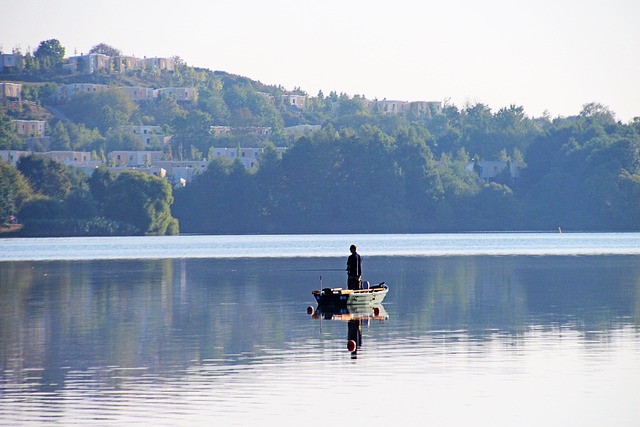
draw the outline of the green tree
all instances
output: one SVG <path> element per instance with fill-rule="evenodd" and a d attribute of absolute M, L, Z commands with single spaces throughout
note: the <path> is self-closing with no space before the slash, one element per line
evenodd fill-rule
<path fill-rule="evenodd" d="M 219 158 L 209 163 L 206 171 L 199 175 L 186 187 L 176 192 L 176 203 L 174 207 L 175 216 L 180 220 L 181 227 L 185 232 L 198 231 L 210 233 L 220 233 L 224 232 L 241 233 L 254 232 L 260 229 L 257 221 L 260 220 L 258 196 L 256 190 L 256 182 L 237 158 L 233 163 L 226 159 Z"/>
<path fill-rule="evenodd" d="M 108 190 L 115 180 L 115 175 L 110 170 L 105 167 L 100 167 L 94 171 L 88 181 L 90 191 L 94 199 L 98 204 L 99 208 L 102 210 L 107 199 Z"/>
<path fill-rule="evenodd" d="M 34 56 L 38 61 L 42 69 L 57 69 L 61 68 L 65 54 L 65 49 L 57 39 L 49 39 L 51 40 L 42 41 L 34 53 Z"/>
<path fill-rule="evenodd" d="M 213 121 L 210 115 L 204 112 L 197 110 L 191 110 L 184 116 L 178 116 L 173 122 L 173 127 L 175 134 L 171 141 L 174 154 L 177 154 L 183 158 L 192 158 L 192 153 L 196 153 L 192 148 L 196 149 L 198 153 L 208 153 L 210 148 L 213 144 L 213 137 L 210 130 Z"/>
<path fill-rule="evenodd" d="M 51 150 L 70 150 L 71 146 L 71 142 L 68 131 L 64 125 L 61 121 L 57 121 L 51 130 L 50 134 L 51 144 Z"/>
<path fill-rule="evenodd" d="M 24 69 L 27 74 L 34 74 L 38 73 L 40 69 L 40 65 L 38 60 L 29 52 L 24 56 L 23 62 L 24 64 Z"/>
<path fill-rule="evenodd" d="M 150 235 L 166 235 L 168 230 L 177 231 L 176 221 L 171 215 L 170 207 L 173 202 L 172 190 L 166 180 L 137 171 L 128 171 L 120 174 L 107 188 L 104 205 L 104 213 L 107 218 L 131 224 L 135 226 L 141 234 Z"/>
<path fill-rule="evenodd" d="M 616 182 L 619 190 L 616 194 L 614 216 L 615 223 L 619 225 L 622 230 L 638 230 L 640 227 L 640 174 L 632 174 L 623 169 L 619 175 Z"/>
<path fill-rule="evenodd" d="M 414 229 L 425 231 L 436 229 L 435 216 L 437 204 L 444 196 L 444 188 L 438 172 L 435 160 L 425 141 L 426 138 L 420 136 L 416 128 L 409 128 L 403 130 L 396 135 L 396 141 L 397 147 L 395 156 L 401 169 L 401 174 L 404 185 L 406 197 L 406 205 Z"/>
<path fill-rule="evenodd" d="M 71 189 L 71 182 L 66 172 L 66 168 L 62 163 L 36 155 L 32 155 L 19 159 L 17 166 L 18 170 L 23 174 L 33 189 L 37 192 L 45 196 L 53 198 L 57 200 L 63 200 L 68 194 Z"/>
<path fill-rule="evenodd" d="M 198 105 L 201 110 L 209 114 L 212 118 L 214 122 L 220 124 L 229 122 L 230 112 L 226 105 L 221 91 L 207 88 L 203 88 L 198 90 Z"/>
<path fill-rule="evenodd" d="M 103 135 L 109 129 L 127 125 L 131 122 L 131 118 L 138 108 L 124 91 L 116 89 L 95 93 L 84 93 L 75 95 L 63 109 L 66 115 L 75 122 L 84 124 L 89 129 L 98 129 Z"/>
<path fill-rule="evenodd" d="M 175 99 L 167 97 L 164 97 L 156 102 L 144 107 L 143 108 L 144 112 L 154 117 L 156 125 L 169 125 L 175 121 L 179 117 L 184 118 L 187 113 L 183 108 L 179 106 Z"/>
<path fill-rule="evenodd" d="M 62 201 L 46 196 L 40 195 L 36 195 L 25 202 L 21 208 L 18 215 L 20 222 L 24 224 L 25 228 L 29 228 L 35 223 L 46 221 L 50 223 L 61 220 L 65 214 L 64 205 Z"/>
<path fill-rule="evenodd" d="M 120 50 L 109 45 L 104 43 L 100 43 L 100 44 L 94 46 L 89 50 L 89 54 L 103 54 L 112 57 L 120 56 L 121 55 L 121 51 Z"/>
<path fill-rule="evenodd" d="M 5 150 L 18 150 L 23 148 L 24 144 L 22 140 L 18 137 L 16 135 L 14 131 L 12 122 L 10 117 L 0 110 L 0 149 Z"/>
<path fill-rule="evenodd" d="M 32 191 L 27 181 L 19 171 L 10 164 L 0 161 L 0 224 L 6 224 L 9 220 L 11 215 L 17 215 L 25 201 L 31 196 Z"/>
<path fill-rule="evenodd" d="M 256 189 L 256 193 L 258 198 L 259 222 L 266 230 L 271 232 L 275 231 L 278 221 L 278 213 L 281 201 L 280 194 L 286 190 L 282 188 L 282 176 L 281 172 L 282 156 L 277 152 L 272 144 L 267 144 L 263 152 L 258 159 L 258 169 L 255 175 Z"/>
<path fill-rule="evenodd" d="M 144 142 L 135 136 L 131 131 L 124 128 L 110 128 L 106 133 L 105 140 L 106 138 L 106 143 L 110 150 L 144 151 L 145 147 Z"/>
<path fill-rule="evenodd" d="M 89 130 L 83 123 L 77 123 L 65 122 L 64 124 L 67 130 L 68 136 L 69 134 L 71 148 L 75 150 L 83 150 L 88 151 L 92 150 L 99 151 L 102 147 L 104 149 L 105 139 L 100 132 L 96 129 Z"/>

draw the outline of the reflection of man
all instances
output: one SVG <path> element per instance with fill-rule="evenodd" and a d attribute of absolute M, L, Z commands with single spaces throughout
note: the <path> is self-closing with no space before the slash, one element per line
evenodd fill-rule
<path fill-rule="evenodd" d="M 355 344 L 354 349 L 350 349 L 352 358 L 357 358 L 357 350 L 361 347 L 362 343 L 362 321 L 359 319 L 355 320 L 348 320 L 348 343 L 352 340 Z"/>
<path fill-rule="evenodd" d="M 362 275 L 361 266 L 362 260 L 360 255 L 356 251 L 356 246 L 351 244 L 350 249 L 351 254 L 348 258 L 347 263 L 348 289 L 356 290 L 361 288 L 361 273 Z"/>

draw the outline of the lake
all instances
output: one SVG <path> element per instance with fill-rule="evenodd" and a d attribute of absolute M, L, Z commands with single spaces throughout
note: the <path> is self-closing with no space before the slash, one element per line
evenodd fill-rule
<path fill-rule="evenodd" d="M 0 425 L 23 426 L 147 425 L 164 426 L 255 425 L 262 422 L 295 425 L 365 424 L 539 426 L 636 426 L 640 414 L 640 233 L 473 233 L 467 234 L 407 235 L 198 236 L 30 239 L 0 239 Z M 349 244 L 356 243 L 363 258 L 363 280 L 388 283 L 390 292 L 380 307 L 343 313 L 318 312 L 311 290 L 346 285 L 345 266 Z M 352 327 L 361 331 L 361 343 L 355 355 L 346 349 Z"/>

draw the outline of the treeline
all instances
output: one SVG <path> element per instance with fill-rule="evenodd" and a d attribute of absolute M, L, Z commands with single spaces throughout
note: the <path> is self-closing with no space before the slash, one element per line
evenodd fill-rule
<path fill-rule="evenodd" d="M 484 107 L 484 121 L 472 120 L 479 106 L 461 110 L 448 105 L 442 114 L 421 122 L 400 116 L 353 115 L 324 125 L 320 131 L 298 139 L 282 156 L 268 143 L 257 168 L 248 170 L 238 161 L 215 160 L 185 188 L 172 189 L 165 180 L 140 173 L 123 173 L 117 176 L 101 168 L 88 177 L 78 170 L 38 156 L 23 157 L 16 168 L 0 161 L 0 213 L 5 223 L 14 214 L 24 226 L 23 235 L 109 235 L 199 233 L 359 233 L 538 230 L 638 230 L 640 226 L 640 120 L 622 125 L 606 107 L 590 103 L 575 117 L 551 120 L 526 118 L 517 107 L 506 109 L 494 114 Z M 491 182 L 482 181 L 473 166 L 481 156 L 471 156 L 467 148 L 476 150 L 499 150 L 496 156 L 507 162 L 526 161 L 526 166 L 515 180 L 506 170 Z M 515 118 L 510 126 L 498 126 L 508 112 Z M 496 141 L 521 141 L 507 147 Z"/>
<path fill-rule="evenodd" d="M 517 108 L 504 109 L 495 114 L 478 105 L 462 111 L 452 106 L 446 108 L 444 114 L 433 119 L 437 126 L 421 125 L 401 117 L 385 117 L 381 120 L 356 118 L 349 122 L 362 122 L 358 128 L 325 125 L 321 132 L 301 139 L 280 158 L 272 151 L 267 151 L 254 174 L 237 163 L 214 162 L 187 187 L 176 191 L 173 210 L 184 232 L 216 233 L 291 232 L 422 232 L 574 229 L 579 230 L 639 230 L 640 223 L 640 120 L 626 125 L 615 121 L 611 112 L 601 105 L 588 104 L 578 116 L 567 119 L 531 121 Z M 481 181 L 476 172 L 466 167 L 474 161 L 468 151 L 494 153 L 508 162 L 525 159 L 527 166 L 514 181 L 507 169 L 492 182 Z"/>
<path fill-rule="evenodd" d="M 32 154 L 19 160 L 16 168 L 0 160 L 0 213 L 4 224 L 19 223 L 22 227 L 15 235 L 27 237 L 85 236 L 146 235 L 178 235 L 179 228 L 177 220 L 171 216 L 170 206 L 173 202 L 172 188 L 165 180 L 141 172 L 127 171 L 116 176 L 106 168 L 95 170 L 90 178 L 79 169 L 65 167 L 62 163 Z"/>

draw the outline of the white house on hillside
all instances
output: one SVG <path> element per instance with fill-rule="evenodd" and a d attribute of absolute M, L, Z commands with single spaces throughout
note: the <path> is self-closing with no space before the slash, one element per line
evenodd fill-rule
<path fill-rule="evenodd" d="M 306 106 L 307 97 L 303 95 L 291 94 L 282 95 L 282 100 L 285 106 L 287 106 L 295 110 L 305 110 Z"/>

